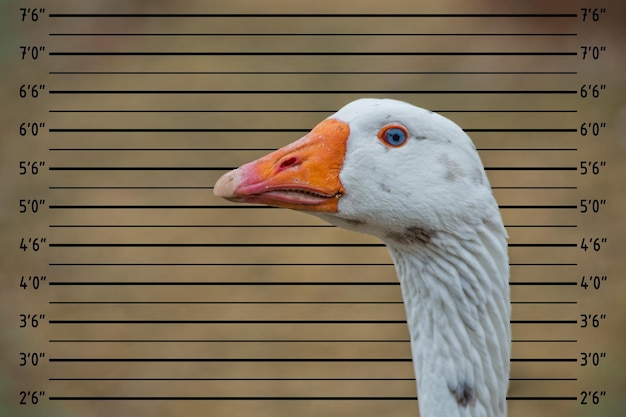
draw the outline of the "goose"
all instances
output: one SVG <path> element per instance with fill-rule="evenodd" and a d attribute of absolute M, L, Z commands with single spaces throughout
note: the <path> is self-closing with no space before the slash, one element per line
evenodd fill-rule
<path fill-rule="evenodd" d="M 496 201 L 478 153 L 472 141 L 458 125 L 441 115 L 398 100 L 363 98 L 349 103 L 320 123 L 300 139 L 256 160 L 224 174 L 214 185 L 214 195 L 234 202 L 253 203 L 308 212 L 336 226 L 376 236 L 384 242 L 393 260 L 401 288 L 410 338 L 411 352 L 419 399 L 419 409 L 421 417 L 505 417 L 510 361 L 510 299 L 507 236 Z"/>

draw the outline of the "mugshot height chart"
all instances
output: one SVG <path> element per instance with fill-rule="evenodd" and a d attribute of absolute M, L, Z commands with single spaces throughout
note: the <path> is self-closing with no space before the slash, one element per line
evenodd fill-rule
<path fill-rule="evenodd" d="M 404 310 L 392 260 L 378 239 L 338 229 L 301 213 L 252 205 L 236 205 L 212 196 L 213 184 L 223 173 L 293 141 L 348 102 L 361 97 L 393 97 L 438 112 L 458 123 L 472 138 L 482 158 L 509 235 L 513 337 L 508 415 L 598 415 L 617 393 L 601 378 L 613 362 L 604 335 L 611 327 L 609 309 L 601 301 L 615 280 L 603 260 L 612 246 L 611 232 L 597 221 L 610 212 L 611 198 L 601 187 L 616 161 L 600 151 L 613 131 L 605 112 L 614 95 L 608 73 L 613 52 L 604 34 L 613 10 L 599 1 L 535 8 L 519 4 L 451 3 L 438 9 L 408 2 L 299 5 L 271 3 L 265 7 L 246 1 L 213 5 L 192 2 L 182 5 L 136 1 L 123 5 L 54 1 L 15 5 L 11 17 L 15 35 L 10 57 L 14 74 L 10 79 L 10 177 L 17 190 L 12 194 L 7 252 L 7 352 L 3 361 L 15 383 L 5 388 L 4 401 L 11 415 L 149 415 L 274 416 L 416 415 L 418 408 Z"/>

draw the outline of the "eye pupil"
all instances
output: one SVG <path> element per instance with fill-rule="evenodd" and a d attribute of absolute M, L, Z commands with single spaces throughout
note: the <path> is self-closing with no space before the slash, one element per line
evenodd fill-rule
<path fill-rule="evenodd" d="M 403 125 L 399 124 L 390 124 L 392 125 L 383 126 L 379 131 L 377 136 L 382 143 L 389 147 L 398 147 L 403 146 L 408 139 L 409 138 L 409 134 L 407 130 Z"/>
<path fill-rule="evenodd" d="M 398 127 L 391 127 L 386 130 L 383 137 L 387 143 L 393 146 L 398 146 L 402 144 L 406 141 L 407 137 L 406 132 L 402 129 Z"/>

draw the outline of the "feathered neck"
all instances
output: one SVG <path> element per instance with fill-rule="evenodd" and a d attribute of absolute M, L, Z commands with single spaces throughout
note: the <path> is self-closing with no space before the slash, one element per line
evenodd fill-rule
<path fill-rule="evenodd" d="M 506 395 L 509 381 L 510 337 L 510 317 L 509 274 L 506 235 L 501 222 L 485 222 L 450 233 L 415 230 L 409 234 L 413 239 L 399 239 L 394 235 L 386 242 L 393 258 L 401 285 L 411 339 L 411 347 L 418 390 L 420 417 L 504 417 L 506 413 Z"/>

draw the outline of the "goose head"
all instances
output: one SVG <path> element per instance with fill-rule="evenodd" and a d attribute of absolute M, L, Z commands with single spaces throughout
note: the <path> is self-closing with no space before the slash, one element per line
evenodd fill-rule
<path fill-rule="evenodd" d="M 258 203 L 310 212 L 333 224 L 375 235 L 392 244 L 399 240 L 412 240 L 411 236 L 420 231 L 425 236 L 440 231 L 454 232 L 460 224 L 475 224 L 485 218 L 499 216 L 480 159 L 469 137 L 453 122 L 435 113 L 396 100 L 360 99 L 349 104 L 319 124 L 309 133 L 295 142 L 226 174 L 215 185 L 214 194 L 236 202 Z"/>
<path fill-rule="evenodd" d="M 360 99 L 348 104 L 319 124 L 302 138 L 280 149 L 225 174 L 214 186 L 214 195 L 236 202 L 257 203 L 308 212 L 338 226 L 378 236 L 387 246 L 394 261 L 400 282 L 406 311 L 422 416 L 503 416 L 506 412 L 505 398 L 508 385 L 510 339 L 509 322 L 510 317 L 506 236 L 500 214 L 479 156 L 471 140 L 459 126 L 443 116 L 401 101 L 386 99 Z"/>

